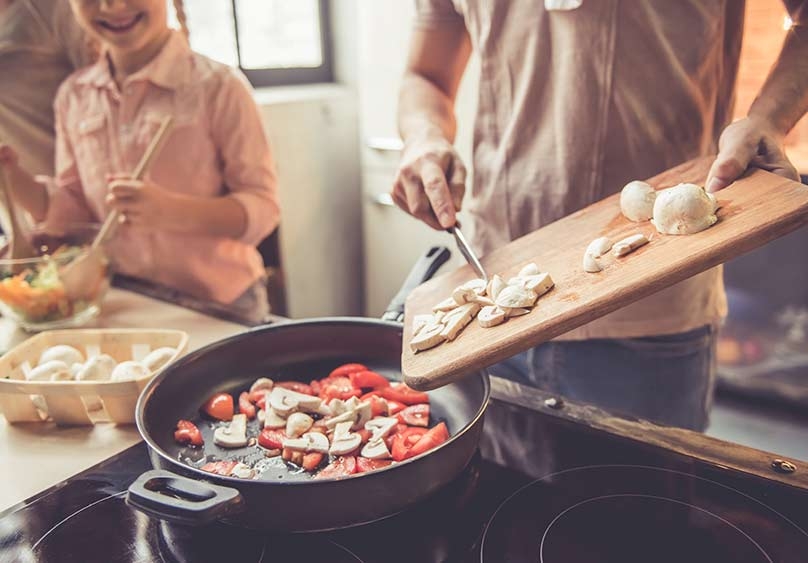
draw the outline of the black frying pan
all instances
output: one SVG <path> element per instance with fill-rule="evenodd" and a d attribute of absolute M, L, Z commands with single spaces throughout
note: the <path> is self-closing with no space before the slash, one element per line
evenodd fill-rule
<path fill-rule="evenodd" d="M 149 446 L 154 471 L 146 472 L 128 488 L 127 503 L 155 517 L 187 524 L 203 524 L 217 519 L 248 528 L 281 532 L 321 531 L 359 525 L 392 515 L 438 490 L 463 470 L 475 451 L 481 435 L 483 415 L 489 396 L 489 381 L 483 371 L 430 393 L 432 423 L 445 420 L 451 435 L 450 440 L 430 452 L 379 471 L 330 480 L 313 480 L 304 472 L 293 474 L 281 463 L 264 471 L 258 481 L 212 475 L 192 467 L 188 449 L 175 443 L 173 433 L 179 418 L 199 421 L 198 409 L 210 395 L 222 391 L 237 395 L 260 376 L 305 382 L 325 376 L 339 364 L 359 361 L 392 380 L 400 380 L 402 328 L 399 322 L 362 318 L 323 318 L 261 327 L 202 348 L 178 361 L 150 382 L 138 400 L 136 417 L 138 429 Z M 403 298 L 412 288 L 431 276 L 448 257 L 448 249 L 433 248 L 418 263 L 390 307 L 403 310 Z M 265 458 L 256 446 L 224 451 L 212 444 L 213 424 L 200 422 L 205 439 L 204 454 L 215 454 L 221 459 L 239 459 L 249 463 Z M 256 421 L 252 421 L 248 434 L 257 435 Z M 388 311 L 384 317 L 400 316 L 400 311 Z"/>

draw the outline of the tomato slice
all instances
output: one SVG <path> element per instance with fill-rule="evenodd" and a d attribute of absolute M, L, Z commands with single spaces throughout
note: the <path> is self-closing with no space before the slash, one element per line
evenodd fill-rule
<path fill-rule="evenodd" d="M 286 434 L 284 429 L 277 429 L 263 428 L 258 437 L 258 444 L 267 449 L 281 449 L 283 440 L 286 439 Z"/>
<path fill-rule="evenodd" d="M 319 396 L 326 401 L 336 398 L 346 400 L 352 397 L 358 397 L 362 394 L 360 389 L 355 388 L 348 377 L 335 377 L 321 381 L 322 385 L 321 392 Z"/>
<path fill-rule="evenodd" d="M 449 436 L 448 430 L 445 423 L 441 422 L 426 432 L 410 449 L 407 457 L 413 457 L 426 452 L 434 448 L 448 440 Z"/>
<path fill-rule="evenodd" d="M 233 469 L 238 463 L 237 461 L 218 461 L 214 462 L 210 462 L 202 466 L 200 469 L 207 472 L 223 476 L 229 476 Z"/>
<path fill-rule="evenodd" d="M 261 410 L 265 410 L 266 406 L 266 402 L 269 391 L 265 389 L 261 389 L 249 393 L 249 400 L 254 404 Z"/>
<path fill-rule="evenodd" d="M 400 461 L 412 457 L 411 448 L 427 433 L 428 429 L 417 427 L 409 427 L 401 432 L 396 434 L 394 439 L 391 453 L 393 460 Z"/>
<path fill-rule="evenodd" d="M 342 456 L 337 458 L 314 477 L 317 479 L 324 478 L 338 478 L 350 475 L 356 473 L 356 458 L 352 456 Z"/>
<path fill-rule="evenodd" d="M 383 416 L 388 416 L 388 405 L 386 399 L 380 397 L 376 391 L 372 391 L 360 397 L 360 402 L 369 401 L 371 406 L 372 417 Z"/>
<path fill-rule="evenodd" d="M 372 459 L 361 457 L 356 458 L 356 473 L 362 473 L 372 471 L 390 466 L 394 461 L 387 459 L 381 460 Z"/>
<path fill-rule="evenodd" d="M 248 419 L 253 420 L 256 415 L 256 408 L 249 399 L 249 392 L 242 392 L 239 396 L 238 405 L 239 403 L 239 412 L 246 415 Z"/>
<path fill-rule="evenodd" d="M 418 404 L 407 407 L 397 414 L 400 421 L 411 426 L 428 427 L 430 414 L 430 404 Z"/>
<path fill-rule="evenodd" d="M 303 455 L 302 466 L 304 470 L 311 472 L 315 471 L 322 461 L 324 457 L 324 454 L 317 452 L 311 452 Z"/>
<path fill-rule="evenodd" d="M 181 444 L 189 444 L 192 446 L 202 446 L 204 442 L 201 432 L 192 422 L 185 420 L 179 420 L 177 424 L 177 428 L 174 434 L 175 441 Z"/>
<path fill-rule="evenodd" d="M 330 372 L 328 378 L 339 377 L 346 377 L 353 373 L 363 371 L 367 371 L 368 369 L 365 365 L 357 363 L 350 363 L 339 366 Z"/>
<path fill-rule="evenodd" d="M 275 385 L 276 386 L 297 392 L 308 395 L 315 395 L 310 385 L 301 382 L 293 381 L 284 381 L 280 382 L 276 382 Z"/>
<path fill-rule="evenodd" d="M 401 383 L 395 386 L 392 386 L 379 389 L 379 394 L 386 399 L 395 401 L 407 405 L 411 405 L 423 403 L 429 403 L 428 393 L 416 391 L 408 387 L 406 384 Z"/>
<path fill-rule="evenodd" d="M 390 382 L 383 376 L 375 372 L 367 370 L 369 371 L 362 371 L 349 374 L 349 378 L 355 388 L 367 388 L 376 389 L 390 386 Z"/>
<path fill-rule="evenodd" d="M 218 420 L 227 421 L 232 420 L 234 412 L 234 404 L 233 397 L 226 393 L 217 393 L 209 398 L 203 406 L 201 410 L 210 417 Z"/>
<path fill-rule="evenodd" d="M 387 399 L 388 412 L 388 416 L 394 416 L 401 412 L 406 406 L 406 405 L 398 401 L 392 400 Z"/>

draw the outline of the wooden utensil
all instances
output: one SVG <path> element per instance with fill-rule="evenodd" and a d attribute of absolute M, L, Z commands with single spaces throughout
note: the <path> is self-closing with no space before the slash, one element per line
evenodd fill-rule
<path fill-rule="evenodd" d="M 6 233 L 8 240 L 8 252 L 6 257 L 12 259 L 23 259 L 32 257 L 36 255 L 36 251 L 24 234 L 17 217 L 16 210 L 16 205 L 13 198 L 5 169 L 0 166 L 0 199 L 0 203 L 5 208 L 8 219 L 7 226 L 10 232 Z M 17 273 L 23 269 L 24 265 L 12 265 L 11 269 L 12 273 Z"/>
<path fill-rule="evenodd" d="M 87 298 L 87 293 L 97 286 L 98 279 L 103 275 L 106 265 L 100 246 L 113 234 L 119 223 L 120 214 L 114 209 L 108 215 L 87 251 L 61 268 L 59 275 L 69 298 L 74 299 Z M 153 159 L 162 147 L 171 128 L 173 120 L 172 116 L 166 116 L 162 121 L 160 126 L 132 174 L 133 179 L 141 180 Z"/>
<path fill-rule="evenodd" d="M 414 315 L 430 312 L 433 305 L 451 296 L 453 288 L 476 276 L 468 265 L 432 280 L 413 291 L 406 302 L 402 370 L 406 382 L 417 389 L 428 390 L 456 380 L 464 375 L 489 366 L 763 245 L 808 223 L 808 186 L 759 170 L 755 170 L 716 194 L 719 205 L 717 224 L 700 233 L 684 236 L 659 235 L 650 222 L 633 223 L 622 216 L 616 194 L 510 243 L 480 259 L 487 272 L 509 278 L 528 262 L 534 262 L 554 279 L 555 287 L 541 298 L 529 314 L 508 320 L 500 326 L 484 329 L 474 320 L 455 340 L 416 354 L 409 349 Z M 610 254 L 601 259 L 604 270 L 596 274 L 584 273 L 582 265 L 584 251 L 592 240 L 604 235 L 615 241 L 639 232 L 653 236 L 650 243 L 623 258 L 615 258 Z M 651 178 L 648 182 L 657 189 L 669 187 L 681 182 L 704 184 L 712 158 L 691 161 Z"/>

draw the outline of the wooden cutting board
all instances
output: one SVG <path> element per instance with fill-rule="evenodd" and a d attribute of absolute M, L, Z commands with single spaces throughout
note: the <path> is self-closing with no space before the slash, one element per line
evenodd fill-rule
<path fill-rule="evenodd" d="M 468 265 L 419 286 L 408 298 L 405 311 L 402 371 L 406 382 L 414 388 L 428 390 L 447 384 L 476 370 L 487 367 L 665 288 L 763 245 L 808 223 L 808 186 L 756 169 L 716 195 L 719 205 L 717 224 L 697 234 L 685 236 L 660 235 L 650 223 L 632 223 L 622 216 L 616 194 L 512 242 L 482 258 L 481 262 L 489 275 L 498 274 L 507 280 L 528 262 L 534 262 L 555 280 L 555 287 L 541 298 L 530 314 L 510 319 L 497 327 L 482 329 L 475 319 L 455 340 L 415 354 L 409 347 L 413 315 L 431 312 L 432 306 L 450 296 L 455 287 L 475 276 Z M 653 236 L 651 242 L 624 258 L 616 259 L 609 255 L 600 260 L 606 269 L 596 274 L 583 272 L 582 260 L 585 249 L 593 239 L 604 235 L 615 241 L 638 232 Z M 704 184 L 712 159 L 706 158 L 688 162 L 647 180 L 658 190 L 682 182 Z"/>

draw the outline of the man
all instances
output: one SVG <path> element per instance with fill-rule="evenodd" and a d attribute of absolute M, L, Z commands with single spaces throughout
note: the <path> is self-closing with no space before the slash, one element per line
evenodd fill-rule
<path fill-rule="evenodd" d="M 629 180 L 647 178 L 691 158 L 718 152 L 706 186 L 711 192 L 727 186 L 751 164 L 797 180 L 796 172 L 783 153 L 783 137 L 808 108 L 808 31 L 803 26 L 807 2 L 787 2 L 794 24 L 777 63 L 747 118 L 730 125 L 745 8 L 743 0 L 514 0 L 502 3 L 483 0 L 416 0 L 417 17 L 400 98 L 399 125 L 406 146 L 392 195 L 398 206 L 437 229 L 453 226 L 464 195 L 466 170 L 452 146 L 456 128 L 452 103 L 472 49 L 482 61 L 474 144 L 474 181 L 468 201 L 475 246 L 482 254 L 620 190 Z M 529 382 L 574 399 L 668 424 L 701 430 L 706 426 L 714 371 L 715 328 L 727 311 L 720 270 L 713 269 L 491 368 L 493 374 Z"/>

